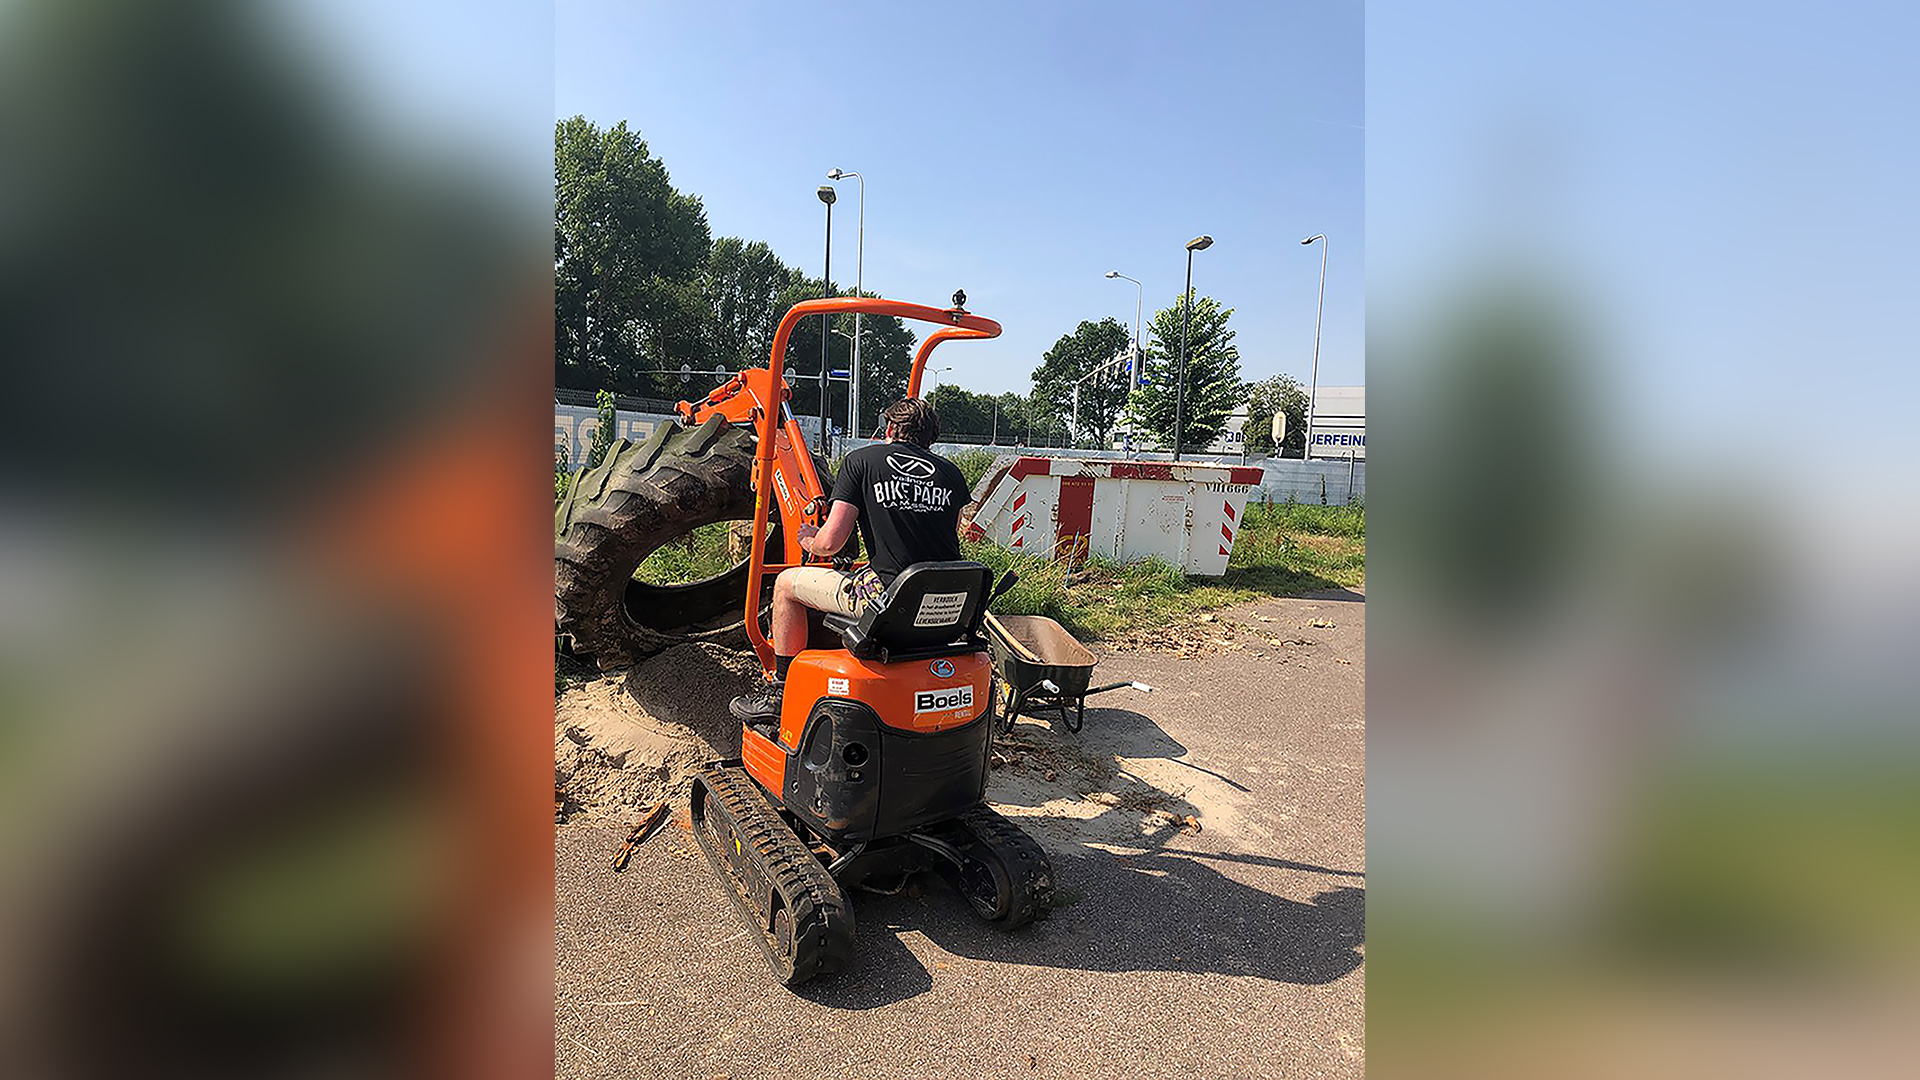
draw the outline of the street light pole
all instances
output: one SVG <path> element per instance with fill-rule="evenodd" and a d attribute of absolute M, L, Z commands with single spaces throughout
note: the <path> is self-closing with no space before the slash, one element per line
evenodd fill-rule
<path fill-rule="evenodd" d="M 1109 271 L 1105 276 L 1110 279 L 1117 278 L 1124 279 L 1136 284 L 1136 319 L 1134 324 L 1133 349 L 1128 368 L 1128 399 L 1130 403 L 1133 392 L 1139 385 L 1140 337 L 1141 315 L 1143 300 L 1143 285 L 1139 280 L 1115 271 Z M 1130 452 L 1134 434 L 1132 417 L 1129 410 L 1127 434 L 1127 441 Z"/>
<path fill-rule="evenodd" d="M 831 455 L 829 431 L 828 390 L 829 347 L 831 332 L 831 313 L 823 313 L 821 364 L 819 380 L 820 426 L 819 442 L 822 452 Z M 824 184 L 817 189 L 817 196 L 826 206 L 825 265 L 823 271 L 823 287 L 826 297 L 832 297 L 830 270 L 831 264 L 831 222 L 832 206 L 836 199 L 835 189 Z"/>
<path fill-rule="evenodd" d="M 1077 413 L 1081 387 L 1088 379 L 1105 374 L 1110 370 L 1112 360 L 1107 360 L 1097 363 L 1076 379 L 1072 385 L 1072 411 L 1070 423 L 1070 433 L 1077 447 L 1078 434 Z"/>
<path fill-rule="evenodd" d="M 857 438 L 860 433 L 861 346 L 862 314 L 856 311 L 853 352 L 850 368 L 850 404 L 848 432 Z M 836 168 L 827 173 L 830 180 L 852 177 L 859 181 L 858 221 L 856 259 L 856 294 L 863 294 L 864 222 L 864 177 L 859 173 Z"/>
<path fill-rule="evenodd" d="M 1185 244 L 1188 255 L 1186 283 L 1183 299 L 1182 332 L 1180 358 L 1176 380 L 1176 411 L 1172 460 L 1178 461 L 1181 457 L 1181 447 L 1184 430 L 1184 395 L 1186 378 L 1191 299 L 1191 277 L 1193 253 L 1198 250 L 1205 250 L 1213 244 L 1212 236 L 1202 235 Z"/>
<path fill-rule="evenodd" d="M 1309 400 L 1307 411 L 1305 441 L 1303 445 L 1303 461 L 1310 460 L 1313 434 L 1313 419 L 1317 397 L 1317 364 L 1321 330 L 1321 318 L 1324 302 L 1324 287 L 1326 271 L 1327 243 L 1325 234 L 1317 234 L 1300 242 L 1307 246 L 1317 240 L 1322 245 L 1322 260 L 1318 300 L 1316 308 L 1316 318 Z"/>

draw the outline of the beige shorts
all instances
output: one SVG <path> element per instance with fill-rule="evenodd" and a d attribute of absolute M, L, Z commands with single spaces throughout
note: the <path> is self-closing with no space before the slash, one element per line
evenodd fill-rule
<path fill-rule="evenodd" d="M 828 567 L 799 567 L 780 571 L 779 580 L 786 582 L 793 595 L 804 605 L 815 610 L 859 616 L 866 606 L 856 594 L 851 575 Z"/>

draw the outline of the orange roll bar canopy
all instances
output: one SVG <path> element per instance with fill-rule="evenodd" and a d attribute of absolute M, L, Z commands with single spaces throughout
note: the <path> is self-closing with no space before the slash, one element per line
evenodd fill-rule
<path fill-rule="evenodd" d="M 824 524 L 826 495 L 801 429 L 785 405 L 792 395 L 782 375 L 782 362 L 792 330 L 802 318 L 815 315 L 866 313 L 939 324 L 943 327 L 927 336 L 917 351 L 909 374 L 907 396 L 919 397 L 924 371 L 933 349 L 943 341 L 999 337 L 1002 328 L 996 321 L 964 311 L 964 293 L 955 293 L 955 307 L 939 308 L 876 297 L 834 297 L 804 301 L 787 310 L 776 331 L 766 368 L 743 371 L 699 403 L 682 402 L 678 410 L 687 422 L 699 422 L 715 412 L 733 421 L 754 423 L 758 441 L 754 477 L 756 503 L 745 605 L 747 635 L 765 668 L 773 667 L 773 648 L 761 628 L 758 615 L 766 574 L 806 563 L 809 556 L 798 545 L 797 528 L 789 529 L 785 541 L 787 563 L 770 566 L 764 559 L 773 498 L 780 499 L 784 522 Z"/>

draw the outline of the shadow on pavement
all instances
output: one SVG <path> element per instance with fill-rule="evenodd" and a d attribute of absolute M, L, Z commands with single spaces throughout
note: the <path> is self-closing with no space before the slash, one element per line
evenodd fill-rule
<path fill-rule="evenodd" d="M 845 976 L 802 988 L 803 997 L 834 1008 L 867 1009 L 910 998 L 932 988 L 933 976 L 901 939 L 916 931 L 954 957 L 1091 972 L 1211 972 L 1308 985 L 1326 985 L 1360 967 L 1365 933 L 1364 873 L 1261 853 L 1175 849 L 1168 846 L 1179 834 L 1177 823 L 1142 833 L 1143 812 L 1162 810 L 1176 822 L 1199 809 L 1181 796 L 1142 783 L 1118 784 L 1123 799 L 1080 827 L 1077 841 L 1036 833 L 1054 863 L 1059 903 L 1050 919 L 1006 933 L 976 919 L 965 902 L 934 875 L 922 875 L 922 896 L 853 894 L 858 940 L 855 967 Z M 1183 758 L 1189 750 L 1147 716 L 1129 709 L 1091 709 L 1081 736 L 1024 725 L 1001 748 L 1021 751 L 1033 763 L 1017 776 L 1005 776 L 989 790 L 991 800 L 1006 805 L 1040 808 L 1063 793 L 1060 784 L 1036 785 L 1033 775 L 1044 768 L 1075 769 L 1072 779 L 1095 789 L 1126 772 L 1118 759 L 1171 759 L 1246 794 L 1247 786 Z M 1306 902 L 1279 896 L 1221 872 L 1236 867 L 1327 875 L 1333 882 Z M 1125 834 L 1118 844 L 1095 839 Z"/>
<path fill-rule="evenodd" d="M 1211 972 L 1322 986 L 1359 968 L 1365 935 L 1365 888 L 1345 884 L 1317 893 L 1310 902 L 1292 901 L 1236 882 L 1193 856 L 1163 852 L 1121 857 L 1073 856 L 1055 868 L 1068 883 L 1069 903 L 1043 922 L 1008 933 L 974 919 L 961 898 L 934 882 L 920 899 L 863 896 L 855 900 L 859 939 L 856 967 L 845 976 L 800 987 L 801 995 L 822 1005 L 846 1009 L 869 1009 L 914 997 L 932 988 L 932 976 L 901 940 L 902 932 L 917 931 L 948 953 L 977 960 L 1095 972 Z"/>
<path fill-rule="evenodd" d="M 824 1006 L 849 1010 L 867 1010 L 909 999 L 933 988 L 932 975 L 900 938 L 900 931 L 916 928 L 913 922 L 897 925 L 886 919 L 884 909 L 870 901 L 894 898 L 868 896 L 857 892 L 850 898 L 854 909 L 856 944 L 851 968 L 841 976 L 813 981 L 794 988 L 796 995 Z M 929 896 L 936 903 L 949 897 L 958 910 L 966 905 L 957 895 L 949 893 L 947 897 Z M 930 894 L 945 887 L 929 875 L 925 885 Z"/>

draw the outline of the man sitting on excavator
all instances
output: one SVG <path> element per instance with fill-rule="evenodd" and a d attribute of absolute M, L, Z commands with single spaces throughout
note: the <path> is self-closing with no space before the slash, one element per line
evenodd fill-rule
<path fill-rule="evenodd" d="M 885 408 L 886 441 L 851 452 L 843 460 L 830 493 L 831 508 L 824 527 L 800 526 L 799 545 L 816 556 L 831 557 L 844 547 L 857 526 L 870 560 L 866 570 L 850 572 L 814 566 L 785 569 L 776 577 L 772 605 L 772 637 L 777 667 L 767 687 L 734 699 L 729 706 L 735 717 L 750 723 L 777 720 L 789 663 L 808 643 L 808 609 L 857 616 L 902 572 L 913 563 L 960 560 L 957 519 L 970 494 L 961 469 L 929 448 L 939 435 L 938 416 L 930 402 L 912 397 Z"/>

